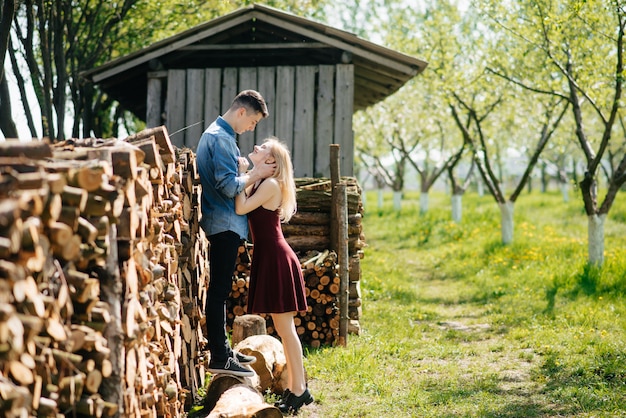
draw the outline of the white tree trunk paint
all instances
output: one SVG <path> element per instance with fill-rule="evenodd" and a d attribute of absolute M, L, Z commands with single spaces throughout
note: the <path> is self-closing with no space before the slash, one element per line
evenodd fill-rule
<path fill-rule="evenodd" d="M 499 204 L 500 209 L 501 213 L 501 221 L 502 243 L 506 245 L 511 244 L 513 241 L 514 224 L 513 220 L 514 208 L 514 202 L 508 201 L 503 204 Z"/>
<path fill-rule="evenodd" d="M 383 206 L 383 200 L 384 202 L 383 195 L 383 191 L 382 189 L 378 189 L 377 194 L 377 201 L 378 207 L 380 210 Z"/>
<path fill-rule="evenodd" d="M 484 196 L 484 185 L 482 181 L 482 179 L 478 179 L 477 182 L 477 191 L 479 196 L 482 197 Z"/>
<path fill-rule="evenodd" d="M 429 197 L 428 193 L 422 192 L 420 194 L 420 213 L 427 213 L 428 211 L 429 201 Z"/>
<path fill-rule="evenodd" d="M 361 201 L 364 208 L 367 207 L 367 193 L 363 190 L 362 189 L 361 196 Z"/>
<path fill-rule="evenodd" d="M 604 253 L 604 226 L 607 214 L 596 215 L 595 214 L 588 217 L 588 260 L 590 264 L 594 264 L 600 267 L 603 263 Z"/>
<path fill-rule="evenodd" d="M 569 203 L 569 184 L 564 182 L 564 183 L 561 184 L 561 192 L 563 197 L 563 201 L 567 203 L 568 201 Z"/>
<path fill-rule="evenodd" d="M 393 194 L 393 204 L 394 210 L 398 211 L 401 210 L 402 196 L 402 192 L 400 191 L 394 191 Z"/>
<path fill-rule="evenodd" d="M 462 196 L 464 195 L 458 194 L 454 194 L 451 196 L 452 216 L 452 220 L 457 223 L 460 223 L 462 218 Z"/>

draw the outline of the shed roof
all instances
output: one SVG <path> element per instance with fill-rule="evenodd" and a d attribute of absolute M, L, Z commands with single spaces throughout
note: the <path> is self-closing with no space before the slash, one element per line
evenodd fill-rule
<path fill-rule="evenodd" d="M 266 6 L 255 4 L 197 26 L 138 51 L 111 61 L 83 74 L 90 79 L 124 106 L 138 115 L 145 114 L 148 72 L 165 69 L 232 67 L 252 67 L 286 65 L 312 65 L 346 63 L 354 63 L 354 110 L 366 108 L 392 94 L 410 79 L 424 70 L 428 63 L 421 60 L 362 39 L 348 32 Z"/>

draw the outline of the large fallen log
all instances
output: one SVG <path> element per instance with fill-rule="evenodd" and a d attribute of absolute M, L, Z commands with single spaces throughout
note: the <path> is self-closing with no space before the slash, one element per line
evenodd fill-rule
<path fill-rule="evenodd" d="M 286 365 L 286 361 L 282 344 L 277 338 L 269 335 L 254 335 L 248 337 L 242 341 L 235 345 L 234 349 L 244 354 L 256 357 L 257 361 L 251 365 L 259 377 L 259 388 L 263 393 L 269 388 L 273 393 L 282 394 L 287 385 L 288 377 L 288 371 Z"/>
<path fill-rule="evenodd" d="M 231 387 L 222 394 L 212 411 L 207 418 L 282 418 L 282 414 L 278 408 L 264 402 L 263 397 L 258 391 L 246 385 L 240 384 Z"/>

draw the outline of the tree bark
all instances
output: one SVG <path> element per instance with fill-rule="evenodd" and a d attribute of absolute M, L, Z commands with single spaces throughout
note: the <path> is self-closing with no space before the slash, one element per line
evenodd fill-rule
<path fill-rule="evenodd" d="M 4 71 L 2 67 L 0 67 L 0 130 L 6 138 L 17 138 L 18 134 L 17 129 L 12 117 L 12 108 L 7 80 L 3 75 Z"/>
<path fill-rule="evenodd" d="M 514 202 L 508 201 L 503 204 L 498 204 L 501 212 L 501 223 L 502 243 L 506 245 L 511 244 L 513 241 L 514 223 L 513 219 L 514 209 Z"/>
<path fill-rule="evenodd" d="M 453 194 L 451 198 L 452 214 L 452 218 L 454 222 L 459 223 L 461 222 L 462 218 L 462 199 L 463 195 L 461 194 Z"/>
<path fill-rule="evenodd" d="M 596 214 L 588 216 L 588 260 L 590 264 L 601 266 L 604 260 L 604 226 L 607 215 L 605 214 Z"/>
<path fill-rule="evenodd" d="M 399 211 L 401 210 L 402 202 L 402 191 L 395 191 L 394 189 L 393 194 L 393 206 L 394 210 Z"/>
<path fill-rule="evenodd" d="M 17 0 L 4 0 L 2 5 L 0 17 L 0 82 L 4 81 L 4 63 L 9 43 L 9 39 L 11 27 L 11 23 L 16 9 Z"/>
<path fill-rule="evenodd" d="M 424 214 L 428 212 L 429 204 L 429 197 L 428 192 L 421 191 L 420 196 L 420 213 Z"/>

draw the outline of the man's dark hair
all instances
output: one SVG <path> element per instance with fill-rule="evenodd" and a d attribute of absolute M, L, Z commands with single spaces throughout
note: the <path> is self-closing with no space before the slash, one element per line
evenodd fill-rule
<path fill-rule="evenodd" d="M 231 108 L 244 107 L 248 112 L 261 113 L 265 119 L 269 114 L 265 101 L 259 92 L 252 90 L 244 90 L 239 93 L 235 98 L 232 103 Z"/>

